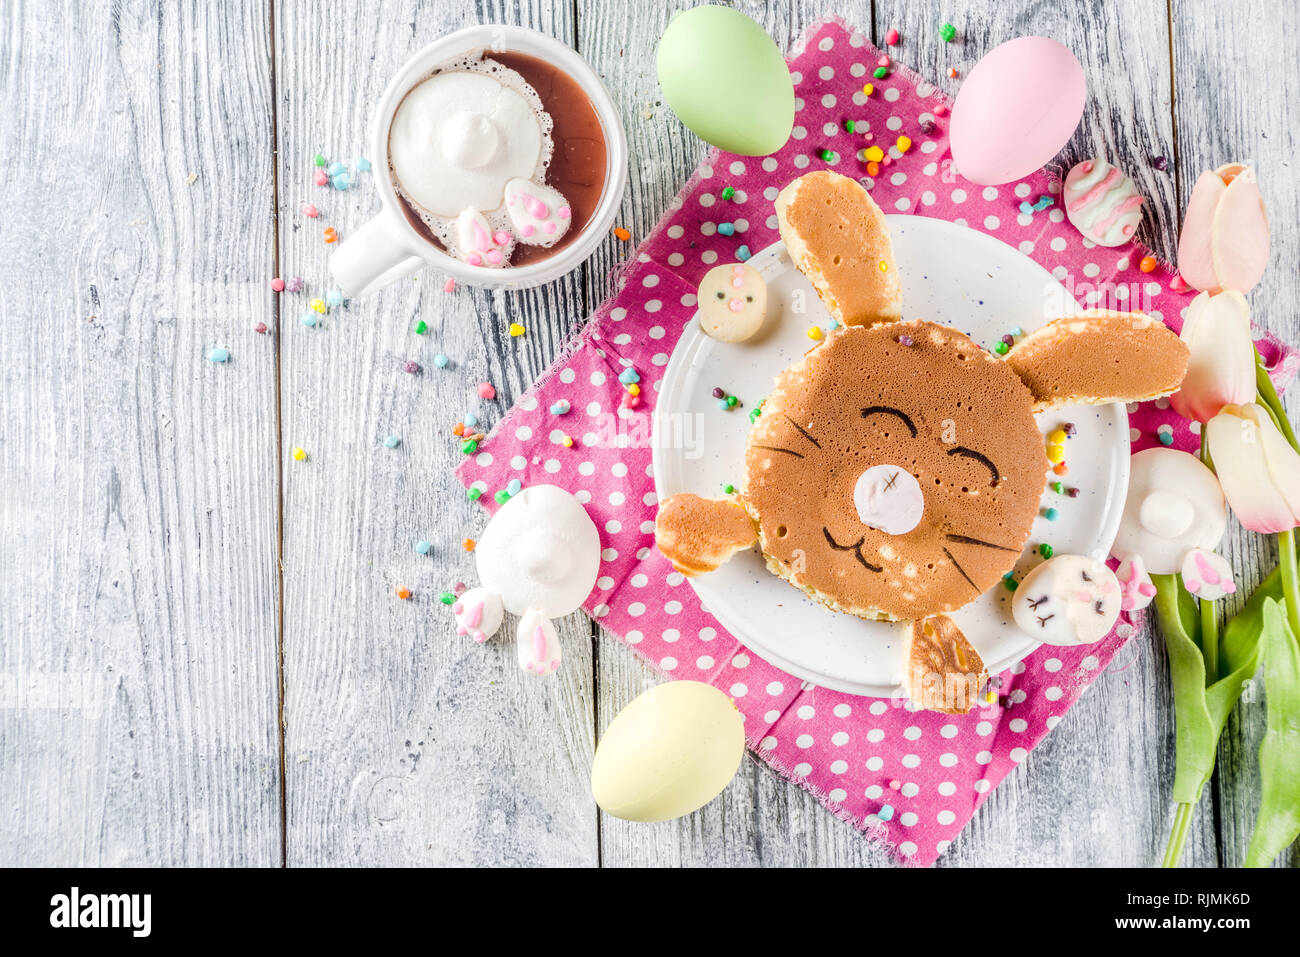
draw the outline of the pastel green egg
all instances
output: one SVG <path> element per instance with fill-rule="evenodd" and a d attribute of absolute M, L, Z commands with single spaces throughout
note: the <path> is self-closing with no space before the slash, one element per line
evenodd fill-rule
<path fill-rule="evenodd" d="M 703 6 L 682 12 L 672 20 L 660 40 L 657 53 L 657 72 L 664 98 L 671 109 L 701 140 L 738 155 L 763 156 L 781 148 L 790 136 L 794 119 L 794 96 L 792 80 L 782 54 L 770 36 L 754 20 L 731 8 L 716 6 Z"/>
<path fill-rule="evenodd" d="M 726 786 L 737 771 L 745 749 L 744 725 L 740 714 L 727 695 L 707 684 L 691 681 L 674 681 L 650 688 L 623 708 L 606 729 L 595 752 L 591 775 L 591 790 L 598 805 L 607 813 L 626 820 L 645 822 L 661 821 L 688 814 L 714 799 Z"/>

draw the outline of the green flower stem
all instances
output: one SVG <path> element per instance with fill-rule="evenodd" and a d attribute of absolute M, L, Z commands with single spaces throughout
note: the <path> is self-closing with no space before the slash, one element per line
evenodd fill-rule
<path fill-rule="evenodd" d="M 1219 626 L 1216 602 L 1207 600 L 1198 600 L 1201 626 L 1201 647 L 1205 662 L 1206 686 L 1213 684 L 1219 678 Z M 1213 466 L 1203 423 L 1201 433 L 1200 456 L 1203 463 L 1213 471 Z"/>
<path fill-rule="evenodd" d="M 1298 569 L 1295 535 L 1294 529 L 1278 533 L 1279 567 L 1281 572 L 1283 593 L 1288 623 L 1294 635 L 1300 636 L 1300 569 Z"/>
<path fill-rule="evenodd" d="M 1300 445 L 1274 386 L 1263 364 L 1262 358 L 1256 351 L 1256 382 L 1258 395 L 1273 413 L 1279 429 L 1292 447 L 1300 453 Z"/>
<path fill-rule="evenodd" d="M 1178 803 L 1175 818 L 1166 852 L 1161 867 L 1166 868 L 1175 868 L 1179 866 L 1186 838 L 1188 833 L 1194 807 L 1191 803 Z"/>

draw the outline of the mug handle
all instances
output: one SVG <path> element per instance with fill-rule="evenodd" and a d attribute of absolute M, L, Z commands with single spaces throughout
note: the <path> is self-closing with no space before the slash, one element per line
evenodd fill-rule
<path fill-rule="evenodd" d="M 341 243 L 329 260 L 329 268 L 337 287 L 350 298 L 360 298 L 414 273 L 425 264 L 425 260 L 406 238 L 407 225 L 399 215 L 386 207 Z"/>

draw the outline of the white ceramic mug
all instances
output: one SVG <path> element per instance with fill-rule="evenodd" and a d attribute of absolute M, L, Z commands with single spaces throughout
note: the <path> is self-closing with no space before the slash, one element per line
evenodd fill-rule
<path fill-rule="evenodd" d="M 370 154 L 382 207 L 378 213 L 341 243 L 328 262 L 336 286 L 351 298 L 366 295 L 411 274 L 430 264 L 458 281 L 484 288 L 527 288 L 562 277 L 586 259 L 609 232 L 620 205 L 627 175 L 628 153 L 625 135 L 617 110 L 597 75 L 576 52 L 560 41 L 533 30 L 517 26 L 483 25 L 463 29 L 429 44 L 407 61 L 386 87 L 377 107 L 371 135 Z M 579 84 L 595 109 L 605 137 L 607 164 L 604 190 L 592 218 L 575 241 L 549 257 L 518 267 L 494 268 L 468 265 L 425 238 L 406 217 L 390 176 L 388 140 L 395 111 L 409 90 L 430 75 L 436 67 L 468 52 L 480 49 L 510 51 L 532 55 L 561 68 Z"/>

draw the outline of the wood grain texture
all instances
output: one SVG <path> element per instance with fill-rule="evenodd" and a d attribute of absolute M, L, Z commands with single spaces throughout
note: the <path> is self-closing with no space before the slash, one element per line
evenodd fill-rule
<path fill-rule="evenodd" d="M 0 348 L 6 356 L 0 430 L 0 861 L 7 865 L 265 865 L 279 863 L 280 843 L 276 556 L 275 343 L 251 330 L 271 309 L 265 278 L 272 257 L 269 50 L 265 9 L 260 3 L 182 6 L 135 3 L 14 4 L 5 4 L 0 149 L 11 189 L 0 237 Z M 233 360 L 220 366 L 204 359 L 213 345 L 230 348 Z"/>
<path fill-rule="evenodd" d="M 461 539 L 476 537 L 486 517 L 449 475 L 461 456 L 449 429 L 470 410 L 490 426 L 548 366 L 612 285 L 632 246 L 611 238 L 568 279 L 528 293 L 445 292 L 432 272 L 302 326 L 308 301 L 328 288 L 323 227 L 354 231 L 377 207 L 370 173 L 345 193 L 312 185 L 315 152 L 351 165 L 365 149 L 371 109 L 392 72 L 418 48 L 450 30 L 481 22 L 523 23 L 573 44 L 602 75 L 623 115 L 633 154 L 620 223 L 643 237 L 707 150 L 660 102 L 652 50 L 672 14 L 695 0 L 483 0 L 479 2 L 252 0 L 220 4 L 70 3 L 57 8 L 5 5 L 0 64 L 7 110 L 0 114 L 0 161 L 20 189 L 0 233 L 0 348 L 6 358 L 0 428 L 0 849 L 0 864 L 882 866 L 885 855 L 750 756 L 721 799 L 681 821 L 635 826 L 598 813 L 586 786 L 597 731 L 656 677 L 631 652 L 575 614 L 561 625 L 566 662 L 557 681 L 532 681 L 514 666 L 513 620 L 484 648 L 456 636 L 437 593 L 475 575 Z M 1080 55 L 1091 84 L 1086 114 L 1061 163 L 1099 154 L 1120 163 L 1152 200 L 1141 237 L 1167 258 L 1196 172 L 1232 158 L 1254 161 L 1277 225 L 1298 205 L 1292 163 L 1299 84 L 1289 75 L 1222 65 L 1286 61 L 1300 12 L 1283 0 L 1246 6 L 1155 0 L 1079 3 L 874 0 L 735 0 L 787 49 L 808 23 L 832 11 L 879 42 L 892 26 L 903 35 L 894 55 L 952 90 L 987 49 L 1018 34 L 1054 35 Z M 1163 644 L 1150 631 L 1135 639 L 1047 740 L 992 795 L 940 865 L 1147 865 L 1157 860 L 1169 829 L 1174 735 Z M 1240 863 L 1256 809 L 1254 755 L 1263 726 L 1263 695 L 1251 695 L 1228 726 L 1214 787 L 1199 807 L 1183 862 L 1196 866 Z M 1275 228 L 1274 266 L 1253 298 L 1259 322 L 1296 340 L 1296 231 Z M 1236 529 L 1229 551 L 1251 587 L 1273 560 L 1266 545 Z M 272 297 L 265 280 L 275 271 L 307 280 L 304 293 Z M 203 360 L 214 344 L 233 351 L 224 367 Z M 1176 158 L 1169 175 L 1148 165 L 1156 153 Z M 494 382 L 499 399 L 482 403 L 473 387 Z M 958 27 L 957 43 L 938 39 L 943 21 Z"/>
<path fill-rule="evenodd" d="M 363 3 L 342 15 L 311 2 L 278 3 L 276 13 L 281 244 L 283 268 L 306 278 L 309 290 L 285 304 L 280 319 L 284 445 L 284 625 L 287 855 L 289 865 L 594 864 L 597 858 L 594 808 L 586 791 L 594 728 L 590 625 L 581 614 L 564 621 L 565 666 L 558 681 L 532 680 L 514 663 L 514 619 L 484 648 L 456 635 L 438 593 L 458 580 L 474 583 L 472 558 L 459 543 L 482 529 L 485 516 L 450 475 L 461 456 L 451 428 L 470 410 L 489 426 L 552 361 L 561 343 L 585 313 L 576 277 L 527 293 L 442 292 L 442 277 L 429 273 L 332 313 L 314 330 L 299 323 L 307 298 L 326 286 L 324 226 L 355 230 L 378 206 L 369 174 L 343 194 L 311 185 L 312 156 L 318 151 L 351 165 L 364 146 L 370 111 L 392 73 L 416 50 L 452 29 L 478 22 L 522 23 L 573 43 L 574 23 L 567 5 Z M 482 403 L 474 388 L 481 381 L 493 381 L 499 397 Z M 320 206 L 321 218 L 307 221 L 298 210 L 308 200 Z M 418 539 L 434 544 L 430 557 L 412 551 Z M 295 444 L 310 454 L 304 463 L 287 457 Z M 521 339 L 508 336 L 512 320 L 529 330 Z M 445 371 L 432 363 L 439 351 L 453 360 Z M 403 440 L 393 451 L 381 444 L 389 433 Z M 416 376 L 402 371 L 407 359 L 424 367 Z M 430 327 L 425 337 L 411 331 L 421 317 Z M 394 597 L 397 585 L 413 591 L 409 602 Z"/>
<path fill-rule="evenodd" d="M 1174 0 L 1171 9 L 1174 20 L 1173 45 L 1177 115 L 1177 165 L 1180 211 L 1184 209 L 1198 174 L 1235 160 L 1254 165 L 1273 222 L 1271 262 L 1262 281 L 1250 296 L 1254 322 L 1294 343 L 1300 335 L 1300 316 L 1293 306 L 1300 294 L 1300 278 L 1294 266 L 1300 258 L 1300 239 L 1292 221 L 1300 206 L 1295 157 L 1300 144 L 1293 127 L 1300 104 L 1300 89 L 1278 70 L 1245 69 L 1230 83 L 1215 68 L 1222 63 L 1285 63 L 1293 59 L 1293 38 L 1300 29 L 1300 7 L 1284 0 L 1267 0 L 1242 8 L 1226 30 L 1223 17 L 1203 4 Z M 1221 741 L 1215 785 L 1224 866 L 1241 866 L 1259 805 L 1257 750 L 1265 727 L 1265 695 L 1258 677 L 1231 719 Z M 1244 586 L 1229 607 L 1235 610 L 1277 561 L 1270 541 L 1242 529 L 1233 518 L 1223 547 L 1236 569 L 1243 571 Z M 1294 844 L 1277 863 L 1300 866 L 1300 849 Z M 1293 423 L 1298 419 L 1294 386 L 1285 402 Z"/>

